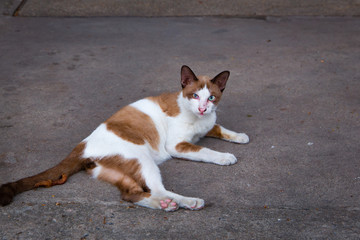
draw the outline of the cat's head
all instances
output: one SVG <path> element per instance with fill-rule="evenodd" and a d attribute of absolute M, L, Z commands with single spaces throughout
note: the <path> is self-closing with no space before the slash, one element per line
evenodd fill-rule
<path fill-rule="evenodd" d="M 196 115 L 200 117 L 207 115 L 211 113 L 216 110 L 217 105 L 220 100 L 230 74 L 230 71 L 224 71 L 220 73 L 213 78 L 205 76 L 199 76 L 197 77 L 189 67 L 184 65 L 181 69 L 181 78 L 182 92 L 184 99 L 189 102 L 188 106 L 191 111 Z"/>

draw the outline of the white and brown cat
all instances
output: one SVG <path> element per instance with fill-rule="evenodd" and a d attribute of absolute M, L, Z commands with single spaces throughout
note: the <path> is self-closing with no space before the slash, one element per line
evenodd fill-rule
<path fill-rule="evenodd" d="M 248 143 L 249 139 L 246 134 L 233 132 L 217 124 L 215 111 L 220 100 L 230 74 L 229 71 L 223 71 L 212 79 L 206 76 L 196 76 L 188 66 L 181 66 L 181 81 L 182 91 L 171 93 L 165 93 L 159 96 L 142 99 L 124 107 L 95 129 L 90 135 L 77 145 L 73 151 L 62 161 L 56 166 L 37 175 L 2 185 L 0 189 L 0 205 L 4 206 L 10 203 L 15 195 L 39 187 L 48 187 L 65 183 L 68 177 L 77 172 L 85 170 L 93 177 L 113 184 L 120 190 L 122 199 L 146 207 L 168 211 L 173 211 L 182 208 L 193 210 L 198 210 L 204 207 L 204 200 L 197 198 L 186 197 L 166 190 L 163 185 L 158 165 L 173 157 L 222 165 L 228 165 L 236 163 L 237 159 L 233 154 L 219 152 L 193 144 L 205 136 L 218 138 L 237 143 Z"/>

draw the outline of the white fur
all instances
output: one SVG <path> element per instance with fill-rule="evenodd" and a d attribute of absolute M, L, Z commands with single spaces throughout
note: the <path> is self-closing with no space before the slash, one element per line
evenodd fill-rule
<path fill-rule="evenodd" d="M 98 178 L 102 170 L 102 167 L 100 166 L 96 166 L 93 170 L 92 168 L 92 172 L 90 173 L 92 173 L 92 177 L 94 178 Z"/>

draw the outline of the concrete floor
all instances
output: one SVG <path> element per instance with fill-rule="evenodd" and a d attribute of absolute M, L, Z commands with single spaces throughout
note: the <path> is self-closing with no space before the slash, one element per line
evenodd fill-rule
<path fill-rule="evenodd" d="M 240 161 L 234 166 L 220 166 L 173 159 L 161 166 L 165 187 L 180 194 L 203 198 L 206 202 L 206 208 L 196 212 L 181 210 L 171 213 L 142 208 L 122 201 L 116 188 L 90 178 L 84 173 L 75 174 L 66 185 L 27 192 L 16 197 L 14 203 L 0 209 L 0 239 L 280 239 L 360 239 L 360 229 L 360 23 L 360 18 L 270 18 L 263 20 L 228 18 L 22 18 L 0 17 L 0 184 L 40 172 L 54 165 L 67 155 L 76 144 L 119 108 L 140 98 L 180 89 L 180 67 L 184 64 L 189 65 L 196 73 L 214 75 L 224 70 L 230 70 L 231 75 L 218 112 L 218 122 L 226 127 L 249 135 L 252 141 L 247 145 L 237 145 L 214 139 L 203 139 L 200 144 L 214 149 L 234 153 Z"/>
<path fill-rule="evenodd" d="M 180 16 L 184 17 L 207 16 L 244 17 L 259 18 L 263 18 L 267 16 L 334 16 L 347 16 L 360 17 L 360 1 L 352 0 L 343 0 L 339 1 L 329 0 L 306 0 L 300 1 L 278 0 L 267 1 L 265 0 L 197 0 L 184 0 L 180 1 L 164 0 L 88 0 L 84 1 L 62 0 L 2 0 L 0 3 L 0 13 L 7 16 L 38 17 L 93 17 L 97 16 L 108 17 L 120 16 L 125 17 L 171 17 Z"/>

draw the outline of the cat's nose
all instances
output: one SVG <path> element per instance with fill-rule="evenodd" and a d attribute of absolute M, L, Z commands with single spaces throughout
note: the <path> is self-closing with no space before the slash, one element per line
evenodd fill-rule
<path fill-rule="evenodd" d="M 199 107 L 198 109 L 200 113 L 202 113 L 206 112 L 207 108 L 203 108 Z"/>

